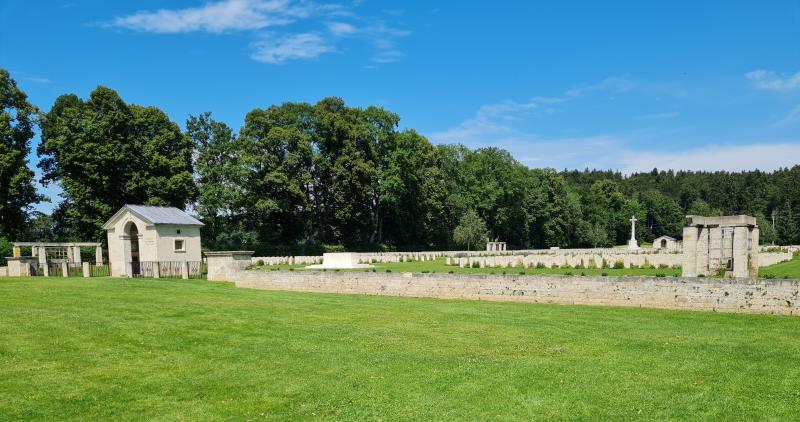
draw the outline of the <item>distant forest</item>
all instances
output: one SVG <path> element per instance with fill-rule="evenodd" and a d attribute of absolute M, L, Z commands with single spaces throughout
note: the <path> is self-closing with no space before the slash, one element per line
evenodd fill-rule
<path fill-rule="evenodd" d="M 509 242 L 509 248 L 594 247 L 624 244 L 630 235 L 630 216 L 637 216 L 637 238 L 645 242 L 663 234 L 679 238 L 687 214 L 710 215 L 747 214 L 757 216 L 763 243 L 800 244 L 800 166 L 771 172 L 700 172 L 661 170 L 625 175 L 615 171 L 531 169 L 515 160 L 507 151 L 496 148 L 469 149 L 461 145 L 434 145 L 413 129 L 399 130 L 400 116 L 380 107 L 350 108 L 340 98 L 326 98 L 315 104 L 286 103 L 248 112 L 238 132 L 206 113 L 188 117 L 184 131 L 160 109 L 125 103 L 114 90 L 99 86 L 85 100 L 71 93 L 59 97 L 47 112 L 32 106 L 6 70 L 0 69 L 0 236 L 8 240 L 106 240 L 101 224 L 125 203 L 176 206 L 196 214 L 205 224 L 203 242 L 206 249 L 248 249 L 263 254 L 301 254 L 346 248 L 354 250 L 422 250 L 462 248 L 453 242 L 453 232 L 463 215 L 474 210 L 486 225 L 488 238 Z M 36 126 L 42 137 L 37 150 L 42 184 L 56 183 L 64 192 L 51 216 L 32 211 L 32 206 L 44 199 L 35 190 L 35 176 L 27 161 Z"/>

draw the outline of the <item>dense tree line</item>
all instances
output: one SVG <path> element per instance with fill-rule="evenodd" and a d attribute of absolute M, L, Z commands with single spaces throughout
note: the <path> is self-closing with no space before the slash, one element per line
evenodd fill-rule
<path fill-rule="evenodd" d="M 687 214 L 714 215 L 747 213 L 758 217 L 764 243 L 800 243 L 800 166 L 768 173 L 759 171 L 729 172 L 654 171 L 626 176 L 614 171 L 561 171 L 527 168 L 501 148 L 469 149 L 461 145 L 435 145 L 413 130 L 399 130 L 400 116 L 379 107 L 348 107 L 340 98 L 326 98 L 317 103 L 286 103 L 248 112 L 238 132 L 206 113 L 188 117 L 184 131 L 160 109 L 125 103 L 111 88 L 99 87 L 85 100 L 71 94 L 60 96 L 47 113 L 38 113 L 4 70 L 0 73 L 0 237 L 19 239 L 105 239 L 100 225 L 124 203 L 170 205 L 193 211 L 205 222 L 204 245 L 211 249 L 254 249 L 261 253 L 317 253 L 324 248 L 373 249 L 443 249 L 476 246 L 476 236 L 507 241 L 510 248 L 589 247 L 624 244 L 630 235 L 629 217 L 637 216 L 637 237 L 645 242 L 663 234 L 679 238 Z M 33 174 L 26 160 L 37 121 L 42 132 L 38 152 L 43 184 L 56 183 L 64 190 L 53 216 L 32 212 L 31 205 L 43 199 L 35 193 Z"/>

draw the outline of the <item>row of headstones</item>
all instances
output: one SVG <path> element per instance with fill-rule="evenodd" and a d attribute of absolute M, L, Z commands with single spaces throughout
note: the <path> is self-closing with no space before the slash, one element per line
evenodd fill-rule
<path fill-rule="evenodd" d="M 599 254 L 590 256 L 572 255 L 523 255 L 507 256 L 446 258 L 446 265 L 458 266 L 462 268 L 469 267 L 490 268 L 494 267 L 531 268 L 542 266 L 549 268 L 556 267 L 575 267 L 591 268 L 614 267 L 620 261 L 625 268 L 649 266 L 656 267 L 673 267 L 682 265 L 682 256 L 673 254 L 631 255 L 618 255 L 614 254 L 606 255 Z"/>
<path fill-rule="evenodd" d="M 358 263 L 366 264 L 377 263 L 397 263 L 417 261 L 431 261 L 441 257 L 456 259 L 460 256 L 465 255 L 472 258 L 503 258 L 515 260 L 520 256 L 536 256 L 543 257 L 555 256 L 564 257 L 569 256 L 587 259 L 591 256 L 602 255 L 615 255 L 611 258 L 615 261 L 630 255 L 668 255 L 673 257 L 670 261 L 677 259 L 678 253 L 664 253 L 659 250 L 646 250 L 632 251 L 623 249 L 601 248 L 594 249 L 533 250 L 492 252 L 488 251 L 473 251 L 469 252 L 461 251 L 409 252 L 395 252 L 361 253 L 356 254 Z M 322 263 L 322 256 L 280 256 L 276 257 L 252 257 L 252 263 L 257 265 L 260 260 L 265 265 L 309 265 Z"/>

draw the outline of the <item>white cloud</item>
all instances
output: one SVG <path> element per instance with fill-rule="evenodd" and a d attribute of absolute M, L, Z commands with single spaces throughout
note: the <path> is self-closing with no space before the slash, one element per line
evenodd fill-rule
<path fill-rule="evenodd" d="M 409 35 L 409 31 L 395 28 L 378 19 L 360 17 L 351 10 L 359 6 L 359 0 L 346 5 L 340 4 L 318 4 L 304 0 L 218 0 L 201 6 L 178 9 L 161 9 L 154 11 L 141 11 L 130 15 L 118 17 L 104 26 L 125 28 L 138 31 L 165 34 L 200 32 L 220 34 L 236 31 L 249 32 L 258 39 L 250 44 L 254 51 L 251 55 L 253 59 L 267 63 L 284 63 L 288 61 L 313 58 L 328 52 L 336 51 L 336 45 L 356 41 L 372 43 L 375 51 L 371 59 L 373 63 L 388 63 L 397 61 L 406 56 L 394 46 L 397 39 Z M 304 24 L 303 33 L 284 29 L 279 35 L 274 33 L 277 27 L 295 24 Z M 325 32 L 334 38 L 323 39 L 320 34 Z M 268 27 L 272 33 L 262 33 Z"/>
<path fill-rule="evenodd" d="M 204 31 L 214 33 L 221 33 L 227 31 L 256 30 L 272 26 L 289 24 L 299 18 L 307 17 L 310 13 L 310 9 L 289 0 L 225 0 L 217 2 L 209 3 L 202 6 L 175 10 L 161 9 L 153 12 L 143 11 L 131 15 L 115 18 L 110 25 L 146 32 L 163 33 L 176 33 Z"/>
<path fill-rule="evenodd" d="M 659 120 L 672 119 L 680 116 L 680 112 L 674 111 L 669 112 L 665 112 L 645 114 L 638 117 L 638 119 L 643 120 Z"/>
<path fill-rule="evenodd" d="M 334 52 L 335 48 L 327 43 L 323 38 L 316 34 L 310 33 L 302 33 L 300 34 L 292 34 L 278 37 L 266 36 L 252 44 L 254 51 L 251 56 L 255 60 L 267 63 L 278 64 L 297 59 L 311 59 L 325 53 Z"/>
<path fill-rule="evenodd" d="M 627 151 L 621 153 L 622 168 L 625 173 L 630 173 L 640 171 L 649 171 L 655 168 L 666 170 L 670 169 L 679 170 L 700 170 L 711 171 L 720 170 L 735 171 L 759 169 L 765 171 L 769 171 L 784 167 L 791 167 L 800 163 L 800 141 L 793 142 L 737 145 L 717 145 L 681 151 Z"/>
<path fill-rule="evenodd" d="M 32 77 L 23 77 L 24 80 L 29 82 L 43 84 L 51 84 L 52 80 L 42 77 L 34 77 L 30 76 Z"/>
<path fill-rule="evenodd" d="M 576 169 L 591 168 L 620 170 L 626 173 L 637 171 L 649 171 L 653 168 L 683 170 L 738 170 L 759 169 L 767 171 L 800 164 L 800 141 L 770 143 L 739 140 L 735 143 L 679 150 L 669 141 L 674 135 L 668 131 L 655 134 L 630 128 L 625 134 L 603 133 L 574 136 L 545 136 L 532 129 L 531 119 L 546 117 L 551 106 L 561 107 L 591 92 L 606 90 L 611 93 L 633 89 L 632 84 L 615 81 L 570 90 L 560 97 L 536 97 L 526 102 L 504 101 L 480 107 L 474 116 L 447 130 L 430 133 L 428 137 L 434 143 L 461 143 L 472 148 L 493 146 L 505 149 L 527 166 Z M 680 116 L 678 111 L 642 115 L 638 119 L 668 119 Z M 800 105 L 785 120 L 800 121 Z"/>
<path fill-rule="evenodd" d="M 372 59 L 373 62 L 382 64 L 386 63 L 390 63 L 398 61 L 405 57 L 405 54 L 399 51 L 395 50 L 383 50 L 385 51 L 380 51 L 375 54 Z"/>
<path fill-rule="evenodd" d="M 745 73 L 745 77 L 751 80 L 756 88 L 766 90 L 781 92 L 788 92 L 798 88 L 800 88 L 800 71 L 792 75 L 779 74 L 775 72 L 761 69 Z"/>
<path fill-rule="evenodd" d="M 327 26 L 330 33 L 336 36 L 345 36 L 354 34 L 358 32 L 358 30 L 355 26 L 348 23 L 342 22 L 331 22 L 327 24 Z"/>
<path fill-rule="evenodd" d="M 785 126 L 792 125 L 796 123 L 800 122 L 800 105 L 797 105 L 791 110 L 789 112 L 784 118 L 775 123 L 775 126 Z"/>

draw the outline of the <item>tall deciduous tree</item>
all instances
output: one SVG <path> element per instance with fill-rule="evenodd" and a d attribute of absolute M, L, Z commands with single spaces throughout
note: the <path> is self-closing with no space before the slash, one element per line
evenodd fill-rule
<path fill-rule="evenodd" d="M 180 128 L 157 108 L 126 104 L 115 91 L 104 87 L 97 87 L 86 102 L 72 94 L 59 97 L 51 109 L 42 119 L 42 141 L 38 149 L 44 183 L 58 183 L 63 190 L 63 199 L 54 214 L 58 228 L 67 238 L 93 240 L 103 239 L 102 224 L 125 203 L 168 205 L 183 208 L 196 196 L 191 166 L 192 142 L 180 132 Z"/>
<path fill-rule="evenodd" d="M 453 238 L 455 243 L 461 245 L 466 246 L 468 251 L 473 246 L 478 246 L 480 242 L 485 242 L 487 238 L 487 225 L 474 209 L 469 209 L 461 218 L 458 225 L 453 232 Z"/>
<path fill-rule="evenodd" d="M 27 101 L 27 97 L 5 69 L 0 69 L 0 236 L 6 236 L 13 239 L 25 236 L 28 216 L 32 204 L 40 202 L 42 197 L 36 193 L 33 171 L 28 167 L 27 156 L 30 152 L 30 141 L 34 134 L 34 130 L 36 108 Z"/>
<path fill-rule="evenodd" d="M 257 237 L 245 214 L 243 203 L 247 195 L 245 181 L 248 173 L 246 167 L 242 164 L 243 152 L 237 143 L 237 137 L 229 126 L 212 118 L 211 113 L 206 112 L 197 116 L 190 116 L 186 123 L 186 135 L 194 143 L 195 155 L 193 166 L 196 173 L 196 181 L 198 192 L 198 198 L 195 209 L 205 224 L 202 230 L 205 244 L 210 248 L 228 250 L 252 247 Z"/>

